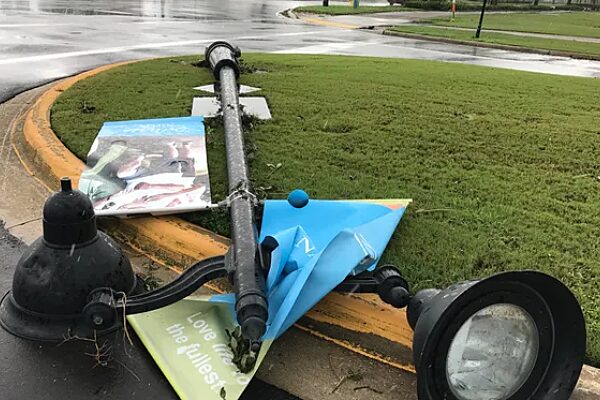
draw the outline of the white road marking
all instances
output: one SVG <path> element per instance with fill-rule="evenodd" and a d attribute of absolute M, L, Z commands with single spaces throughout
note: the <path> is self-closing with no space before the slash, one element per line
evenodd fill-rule
<path fill-rule="evenodd" d="M 215 37 L 216 38 L 194 40 L 166 42 L 158 43 L 149 43 L 136 45 L 113 47 L 97 49 L 68 52 L 21 57 L 0 60 L 0 65 L 7 65 L 21 63 L 27 63 L 60 59 L 86 56 L 104 54 L 117 53 L 143 49 L 156 49 L 170 47 L 176 47 L 189 46 L 208 43 L 224 39 L 221 37 Z M 281 37 L 310 35 L 318 33 L 322 33 L 322 31 L 306 31 L 302 32 L 296 32 L 277 34 L 261 35 L 254 35 L 231 38 L 229 40 L 247 40 L 265 38 Z"/>
<path fill-rule="evenodd" d="M 291 48 L 283 50 L 274 51 L 271 53 L 278 54 L 290 54 L 294 53 L 309 54 L 325 54 L 330 52 L 333 50 L 337 50 L 346 49 L 355 45 L 353 44 L 350 46 L 343 46 L 345 43 L 339 43 L 336 45 L 342 45 L 342 48 L 338 46 L 334 48 L 334 44 L 326 44 L 306 46 L 297 48 Z"/>
<path fill-rule="evenodd" d="M 0 24 L 0 28 L 21 28 L 34 27 L 63 26 L 68 26 L 77 25 L 73 23 L 23 23 L 21 24 Z"/>
<path fill-rule="evenodd" d="M 386 44 L 385 41 L 377 40 L 378 41 L 371 40 L 369 41 L 360 41 L 328 43 L 321 44 L 289 49 L 275 51 L 272 53 L 279 54 L 295 54 L 299 53 L 304 54 L 327 54 L 332 52 L 350 49 L 361 46 L 376 45 L 382 45 Z"/>

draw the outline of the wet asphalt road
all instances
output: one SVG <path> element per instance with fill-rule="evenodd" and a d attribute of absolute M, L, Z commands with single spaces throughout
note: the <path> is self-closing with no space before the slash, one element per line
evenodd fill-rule
<path fill-rule="evenodd" d="M 200 53 L 209 42 L 222 39 L 234 41 L 245 51 L 288 52 L 382 56 L 450 61 L 550 73 L 600 77 L 600 62 L 569 59 L 447 44 L 378 35 L 370 32 L 306 25 L 279 16 L 277 12 L 304 3 L 298 1 L 272 0 L 9 0 L 0 2 L 0 102 L 25 89 L 110 62 L 151 57 Z"/>

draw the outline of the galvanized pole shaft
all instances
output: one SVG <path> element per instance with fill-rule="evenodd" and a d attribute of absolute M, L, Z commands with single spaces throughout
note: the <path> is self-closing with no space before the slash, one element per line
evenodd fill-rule
<path fill-rule="evenodd" d="M 227 165 L 229 185 L 229 192 L 231 196 L 230 210 L 233 242 L 233 258 L 235 266 L 234 282 L 237 299 L 236 306 L 239 321 L 244 332 L 249 337 L 257 341 L 264 332 L 264 327 L 245 324 L 249 319 L 254 320 L 262 307 L 266 313 L 267 305 L 264 292 L 265 288 L 264 276 L 259 261 L 255 216 L 256 198 L 251 188 L 244 150 L 243 132 L 237 84 L 234 70 L 226 66 L 220 70 L 221 98 L 227 155 Z M 254 321 L 260 325 L 260 321 Z"/>
<path fill-rule="evenodd" d="M 229 204 L 232 230 L 231 234 L 232 244 L 230 251 L 233 273 L 233 282 L 236 295 L 236 312 L 244 337 L 254 342 L 258 342 L 266 330 L 266 324 L 268 317 L 268 310 L 265 292 L 265 278 L 260 259 L 255 213 L 257 199 L 251 188 L 244 148 L 242 120 L 242 111 L 240 106 L 237 79 L 239 72 L 235 50 L 230 44 L 217 42 L 207 48 L 207 57 L 215 75 L 220 81 L 220 96 L 224 125 L 229 191 Z"/>

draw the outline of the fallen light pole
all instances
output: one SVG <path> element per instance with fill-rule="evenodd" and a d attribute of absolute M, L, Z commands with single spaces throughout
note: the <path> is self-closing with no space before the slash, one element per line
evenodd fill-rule
<path fill-rule="evenodd" d="M 155 290 L 143 293 L 141 286 L 124 254 L 109 237 L 97 231 L 94 210 L 88 197 L 72 188 L 69 178 L 61 180 L 61 191 L 52 195 L 44 206 L 44 236 L 36 241 L 23 255 L 16 268 L 12 291 L 3 296 L 0 306 L 0 325 L 12 334 L 27 339 L 45 341 L 61 341 L 69 337 L 90 338 L 122 328 L 125 316 L 161 308 L 183 299 L 211 280 L 227 277 L 233 282 L 235 297 L 235 313 L 244 338 L 255 351 L 259 347 L 269 320 L 265 283 L 272 253 L 278 245 L 271 236 L 258 241 L 256 210 L 261 206 L 252 190 L 244 150 L 243 132 L 237 80 L 240 73 L 239 50 L 226 42 L 215 42 L 206 49 L 206 58 L 219 85 L 225 135 L 229 191 L 227 199 L 218 205 L 229 209 L 232 232 L 232 243 L 227 255 L 202 260 L 187 269 L 175 280 Z M 574 388 L 582 368 L 586 341 L 584 317 L 577 300 L 564 284 L 545 274 L 533 271 L 506 272 L 482 280 L 457 283 L 444 290 L 425 289 L 411 296 L 409 286 L 396 267 L 384 266 L 374 270 L 362 269 L 355 275 L 346 273 L 330 287 L 342 292 L 377 293 L 383 301 L 397 308 L 407 307 L 408 321 L 414 331 L 413 355 L 417 373 L 418 398 L 422 400 L 518 400 L 522 399 L 567 400 Z M 351 232 L 362 258 L 350 267 L 375 265 L 374 251 L 361 235 Z M 305 192 L 296 189 L 288 198 L 290 209 L 303 209 L 310 202 Z M 332 257 L 331 269 L 335 269 L 340 257 Z M 374 236 L 381 237 L 381 227 L 378 223 Z M 288 223 L 291 214 L 280 214 Z M 318 230 L 324 230 L 320 219 Z"/>
<path fill-rule="evenodd" d="M 257 241 L 258 233 L 256 222 L 255 210 L 258 205 L 256 194 L 252 190 L 244 149 L 242 122 L 242 112 L 239 101 L 237 77 L 239 77 L 240 69 L 238 61 L 239 50 L 225 42 L 215 42 L 206 49 L 205 58 L 209 63 L 215 77 L 220 83 L 220 96 L 225 136 L 229 190 L 227 201 L 229 205 L 232 237 L 232 244 L 230 250 L 230 260 L 233 273 L 233 282 L 236 295 L 236 307 L 237 319 L 241 326 L 243 335 L 252 342 L 257 343 L 266 331 L 266 323 L 268 319 L 268 310 L 265 292 L 265 270 Z"/>

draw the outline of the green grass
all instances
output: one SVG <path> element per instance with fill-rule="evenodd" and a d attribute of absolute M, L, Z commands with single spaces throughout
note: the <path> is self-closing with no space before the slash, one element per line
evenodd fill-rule
<path fill-rule="evenodd" d="M 568 12 L 564 13 L 541 14 L 531 13 L 486 14 L 483 25 L 484 29 L 507 30 L 523 32 L 528 32 L 575 36 L 590 37 L 600 38 L 600 12 Z M 474 29 L 478 26 L 479 15 L 459 15 L 452 21 L 447 18 L 433 18 L 421 22 L 425 22 L 437 25 L 472 28 Z"/>
<path fill-rule="evenodd" d="M 483 31 L 479 39 L 474 38 L 475 31 L 449 29 L 441 27 L 422 26 L 416 25 L 402 25 L 389 29 L 393 31 L 409 33 L 460 40 L 472 41 L 475 43 L 490 43 L 546 50 L 561 51 L 574 54 L 589 55 L 600 56 L 600 43 L 581 42 L 565 40 L 521 36 L 492 32 L 487 32 Z"/>
<path fill-rule="evenodd" d="M 246 73 L 241 76 L 241 83 L 262 87 L 274 115 L 273 121 L 255 124 L 246 135 L 254 184 L 273 198 L 282 198 L 292 189 L 301 187 L 315 198 L 414 198 L 382 261 L 396 264 L 415 288 L 443 286 L 461 279 L 483 277 L 498 271 L 532 268 L 545 271 L 564 281 L 580 299 L 587 319 L 589 361 L 600 365 L 600 189 L 600 80 L 555 76 L 448 63 L 405 60 L 317 56 L 249 54 L 245 61 L 268 73 Z M 214 81 L 208 71 L 191 66 L 192 57 L 174 60 L 162 59 L 125 66 L 82 81 L 61 95 L 51 111 L 52 125 L 64 142 L 80 157 L 84 157 L 103 121 L 189 115 L 195 86 Z M 223 199 L 226 185 L 223 137 L 220 126 L 213 121 L 208 130 L 208 153 L 214 200 Z M 221 214 L 207 219 L 199 214 L 185 217 L 227 234 L 227 221 Z M 268 165 L 280 163 L 282 167 L 273 171 Z"/>
<path fill-rule="evenodd" d="M 321 6 L 301 6 L 294 9 L 293 12 L 314 14 L 333 15 L 367 14 L 376 13 L 395 12 L 408 11 L 412 11 L 412 9 L 400 6 L 360 6 L 357 8 L 347 5 L 331 5 L 327 7 Z"/>
<path fill-rule="evenodd" d="M 362 14 L 388 12 L 411 11 L 449 11 L 451 8 L 451 1 L 424 0 L 407 0 L 403 6 L 398 5 L 392 6 L 360 6 L 357 10 L 348 5 L 330 5 L 329 7 L 317 6 L 301 6 L 294 9 L 295 12 L 299 12 L 330 15 L 339 15 Z M 536 7 L 531 3 L 506 3 L 488 4 L 485 10 L 492 11 L 530 11 L 535 12 L 565 10 L 582 10 L 586 7 L 600 7 L 598 6 L 587 6 L 579 4 L 565 5 L 567 4 L 540 4 Z M 472 1 L 458 0 L 456 4 L 457 11 L 481 11 L 481 1 Z"/>
<path fill-rule="evenodd" d="M 525 2 L 513 3 L 501 2 L 497 4 L 492 4 L 488 3 L 485 10 L 492 11 L 532 11 L 536 12 L 545 11 L 570 10 L 575 10 L 582 11 L 588 9 L 593 9 L 598 10 L 600 5 L 580 4 L 556 4 L 542 3 L 535 5 L 531 2 Z M 431 11 L 444 11 L 451 10 L 451 1 L 447 0 L 408 0 L 403 4 L 408 7 Z M 482 1 L 458 0 L 456 3 L 456 9 L 459 11 L 481 11 Z"/>

